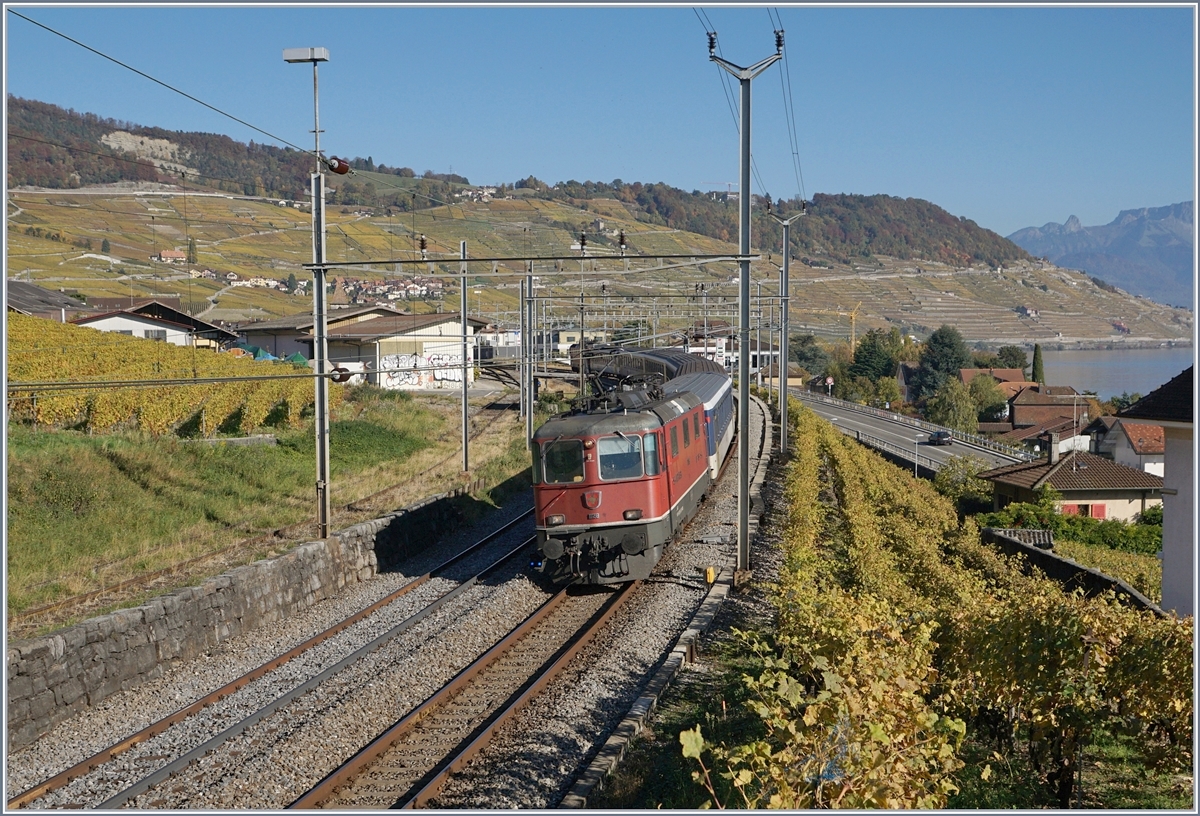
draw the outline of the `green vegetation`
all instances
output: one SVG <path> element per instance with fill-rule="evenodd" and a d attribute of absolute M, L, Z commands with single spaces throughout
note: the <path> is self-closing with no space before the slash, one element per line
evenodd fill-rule
<path fill-rule="evenodd" d="M 1035 344 L 1033 354 L 1031 374 L 1032 381 L 1041 384 L 1045 384 L 1045 380 L 1044 365 L 1041 346 L 1040 344 Z"/>
<path fill-rule="evenodd" d="M 930 398 L 941 389 L 949 379 L 957 379 L 961 368 L 971 367 L 971 355 L 960 332 L 954 326 L 943 325 L 932 334 L 924 345 L 919 358 L 920 366 L 913 381 L 913 386 L 916 390 L 916 400 Z"/>
<path fill-rule="evenodd" d="M 1052 490 L 1044 489 L 1037 503 L 1014 503 L 997 512 L 981 514 L 976 519 L 980 527 L 1044 529 L 1052 530 L 1055 540 L 1063 539 L 1124 552 L 1153 556 L 1162 549 L 1162 525 L 1152 523 L 1128 523 L 1117 519 L 1103 520 L 1058 512 L 1054 503 L 1062 498 Z M 1148 520 L 1154 518 L 1154 514 L 1148 514 Z"/>
<path fill-rule="evenodd" d="M 1089 544 L 1067 539 L 1054 539 L 1054 553 L 1073 559 L 1082 565 L 1094 568 L 1109 576 L 1122 580 L 1156 603 L 1161 603 L 1162 565 L 1157 555 L 1117 550 L 1103 544 Z"/>
<path fill-rule="evenodd" d="M 315 443 L 311 427 L 279 433 L 277 446 L 194 443 L 172 438 L 128 434 L 101 436 L 68 431 L 36 431 L 12 425 L 8 437 L 8 608 L 10 613 L 116 582 L 114 574 L 126 576 L 155 570 L 218 548 L 242 537 L 310 518 Z M 349 405 L 330 426 L 333 504 L 347 503 L 390 483 L 409 459 L 432 442 L 444 418 L 404 399 L 401 405 L 388 398 L 372 398 Z"/>
<path fill-rule="evenodd" d="M 207 552 L 255 532 L 299 521 L 309 515 L 313 462 L 286 447 L 187 444 L 177 439 L 124 436 L 89 436 L 73 432 L 44 432 L 10 426 L 8 440 L 8 491 L 7 602 L 9 614 L 117 582 L 129 576 L 153 571 Z"/>

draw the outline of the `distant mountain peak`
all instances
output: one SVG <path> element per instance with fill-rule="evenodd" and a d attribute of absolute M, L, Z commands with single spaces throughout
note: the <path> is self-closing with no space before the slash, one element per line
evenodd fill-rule
<path fill-rule="evenodd" d="M 1186 201 L 1161 207 L 1146 207 L 1122 210 L 1110 224 L 1084 227 L 1074 214 L 1062 225 L 1049 223 L 1040 228 L 1026 227 L 1007 237 L 1015 243 L 1035 255 L 1044 257 L 1061 267 L 1079 269 L 1133 294 L 1149 297 L 1162 303 L 1190 304 L 1194 284 L 1193 201 Z"/>

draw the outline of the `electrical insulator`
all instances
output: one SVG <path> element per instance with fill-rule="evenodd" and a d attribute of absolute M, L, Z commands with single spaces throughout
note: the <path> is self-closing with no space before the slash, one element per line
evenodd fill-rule
<path fill-rule="evenodd" d="M 579 242 L 581 251 L 585 250 L 587 243 L 586 234 L 582 232 L 581 233 Z"/>
<path fill-rule="evenodd" d="M 782 51 L 784 40 L 784 30 L 776 30 L 775 35 L 777 53 L 781 53 Z"/>
<path fill-rule="evenodd" d="M 344 160 L 335 157 L 331 157 L 325 162 L 331 172 L 341 175 L 347 174 L 351 169 L 349 164 Z"/>
<path fill-rule="evenodd" d="M 427 242 L 426 235 L 422 234 L 419 239 L 419 246 L 422 251 L 425 251 L 427 248 Z"/>
<path fill-rule="evenodd" d="M 714 54 L 715 50 L 716 42 L 717 32 L 714 31 L 707 34 L 708 38 L 710 56 Z"/>
<path fill-rule="evenodd" d="M 624 230 L 619 230 L 619 245 L 623 252 L 626 248 L 626 236 Z"/>

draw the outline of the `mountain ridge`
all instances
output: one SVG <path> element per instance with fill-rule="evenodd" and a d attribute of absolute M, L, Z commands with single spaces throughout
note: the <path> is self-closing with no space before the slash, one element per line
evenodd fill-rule
<path fill-rule="evenodd" d="M 313 158 L 306 152 L 253 143 L 243 144 L 219 134 L 176 132 L 104 118 L 9 95 L 9 188 L 31 185 L 61 190 L 128 179 L 170 181 L 226 192 L 303 201 Z M 806 217 L 794 224 L 791 232 L 797 252 L 841 263 L 869 260 L 875 255 L 956 264 L 985 263 L 993 267 L 1030 258 L 1026 250 L 963 216 L 956 216 L 925 200 L 881 195 L 815 193 Z M 568 181 L 550 185 L 531 176 L 499 187 L 498 194 L 563 202 L 585 209 L 589 200 L 611 198 L 621 201 L 640 222 L 685 230 L 723 241 L 736 241 L 738 213 L 736 195 L 683 190 L 664 183 Z M 327 176 L 327 184 L 335 190 L 330 203 L 405 212 L 452 203 L 468 179 L 376 165 L 372 157 L 348 159 L 356 174 L 352 176 Z M 752 228 L 758 247 L 780 247 L 783 229 L 757 205 Z M 809 202 L 779 200 L 779 212 L 796 212 Z M 770 196 L 756 196 L 758 205 Z"/>
<path fill-rule="evenodd" d="M 1027 227 L 1010 234 L 1007 238 L 1035 256 L 1043 257 L 1062 267 L 1078 269 L 1128 291 L 1164 303 L 1191 305 L 1194 288 L 1194 246 L 1192 242 L 1194 219 L 1194 201 L 1185 201 L 1158 207 L 1146 207 L 1123 210 L 1108 224 L 1090 227 L 1083 225 L 1073 214 L 1062 224 L 1050 222 L 1040 227 Z M 1181 294 L 1187 294 L 1185 303 L 1180 304 Z"/>

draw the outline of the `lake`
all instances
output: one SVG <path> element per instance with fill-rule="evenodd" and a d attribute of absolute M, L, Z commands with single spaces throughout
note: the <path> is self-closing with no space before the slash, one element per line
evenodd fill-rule
<path fill-rule="evenodd" d="M 1081 392 L 1094 391 L 1102 400 L 1125 393 L 1145 395 L 1172 379 L 1194 362 L 1195 348 L 1178 348 L 1050 351 L 1043 348 L 1043 362 L 1047 385 L 1069 385 Z M 1032 364 L 1032 351 L 1028 356 Z"/>

